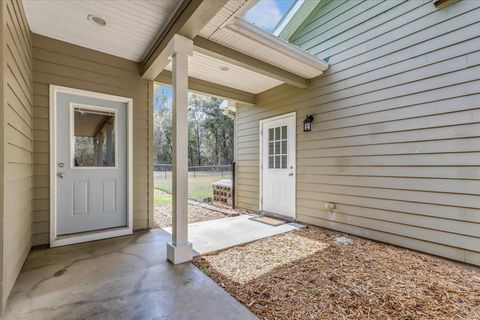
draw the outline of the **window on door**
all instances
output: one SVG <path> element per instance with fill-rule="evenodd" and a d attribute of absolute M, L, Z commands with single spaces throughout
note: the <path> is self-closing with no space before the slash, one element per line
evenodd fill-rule
<path fill-rule="evenodd" d="M 107 112 L 78 108 L 74 108 L 74 159 L 73 163 L 74 167 L 115 167 L 115 112 Z"/>
<path fill-rule="evenodd" d="M 270 128 L 268 135 L 269 149 L 268 153 L 269 157 L 269 169 L 283 169 L 287 168 L 287 160 L 288 156 L 287 151 L 287 126 L 279 126 L 281 127 Z"/>

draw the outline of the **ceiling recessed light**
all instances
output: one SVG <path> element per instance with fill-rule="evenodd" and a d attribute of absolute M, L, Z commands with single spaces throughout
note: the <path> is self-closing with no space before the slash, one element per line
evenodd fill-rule
<path fill-rule="evenodd" d="M 99 26 L 104 26 L 106 25 L 106 21 L 103 19 L 95 15 L 90 14 L 90 15 L 87 16 L 87 19 L 93 24 Z"/>
<path fill-rule="evenodd" d="M 229 69 L 229 68 L 225 66 L 221 66 L 220 69 L 222 71 L 228 71 Z"/>

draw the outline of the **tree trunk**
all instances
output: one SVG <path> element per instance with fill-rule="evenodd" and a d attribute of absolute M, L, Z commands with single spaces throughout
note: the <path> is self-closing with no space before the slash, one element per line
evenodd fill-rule
<path fill-rule="evenodd" d="M 201 144 L 199 130 L 200 130 L 198 122 L 197 121 L 196 128 L 197 128 L 196 131 L 197 149 L 198 165 L 200 166 L 202 165 L 201 156 Z"/>

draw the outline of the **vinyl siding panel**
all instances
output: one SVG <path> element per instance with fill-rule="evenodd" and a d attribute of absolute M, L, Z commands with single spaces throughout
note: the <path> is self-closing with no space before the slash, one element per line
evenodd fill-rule
<path fill-rule="evenodd" d="M 237 118 L 238 206 L 252 210 L 259 210 L 259 120 L 297 110 L 297 219 L 306 222 L 474 264 L 480 264 L 480 106 L 480 5 L 478 1 L 460 1 L 442 9 L 436 9 L 431 1 L 367 1 L 325 1 L 292 37 L 293 43 L 321 58 L 329 60 L 330 68 L 325 74 L 311 81 L 307 89 L 298 89 L 283 85 L 260 94 L 256 106 L 239 105 Z M 302 122 L 307 113 L 315 117 L 312 132 L 303 133 Z M 324 202 L 336 202 L 336 212 L 324 211 Z"/>
<path fill-rule="evenodd" d="M 2 24 L 0 32 L 2 33 L 1 48 L 2 52 L 1 57 L 2 72 L 1 85 L 2 107 L 1 111 L 2 127 L 2 189 L 1 193 L 2 201 L 2 247 L 0 251 L 2 256 L 2 279 L 1 305 L 0 310 L 4 307 L 6 300 L 16 280 L 31 246 L 31 223 L 33 176 L 33 145 L 32 74 L 31 57 L 32 53 L 30 32 L 21 2 L 14 0 L 2 1 L 1 16 Z"/>
<path fill-rule="evenodd" d="M 33 245 L 49 243 L 49 219 L 50 215 L 49 200 L 49 88 L 50 84 L 133 98 L 134 111 L 133 116 L 133 142 L 134 162 L 133 166 L 134 186 L 133 191 L 134 229 L 148 228 L 149 192 L 149 157 L 149 129 L 148 90 L 148 82 L 140 78 L 138 63 L 45 37 L 33 33 L 33 119 L 34 141 L 33 145 L 34 157 L 34 170 L 33 232 L 32 239 Z"/>

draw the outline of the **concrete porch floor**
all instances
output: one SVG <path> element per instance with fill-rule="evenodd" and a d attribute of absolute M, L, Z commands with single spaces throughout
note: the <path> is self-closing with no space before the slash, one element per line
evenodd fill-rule
<path fill-rule="evenodd" d="M 177 319 L 257 319 L 251 312 L 190 263 L 174 266 L 166 261 L 166 244 L 170 239 L 170 234 L 160 229 L 123 237 L 57 248 L 31 251 L 12 292 L 2 319 L 8 320 L 77 319 Z"/>

